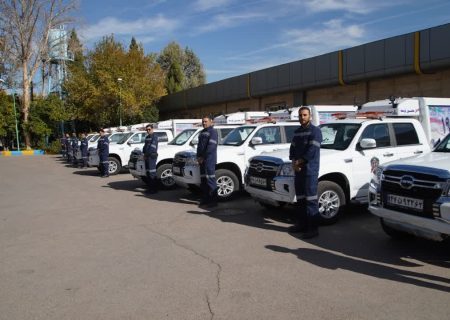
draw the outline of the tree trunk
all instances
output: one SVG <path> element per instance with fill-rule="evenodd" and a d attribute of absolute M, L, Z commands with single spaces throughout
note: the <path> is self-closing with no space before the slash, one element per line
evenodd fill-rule
<path fill-rule="evenodd" d="M 30 83 L 28 73 L 28 68 L 27 63 L 23 63 L 22 65 L 23 77 L 23 81 L 22 85 L 23 89 L 22 103 L 23 123 L 23 127 L 22 125 L 26 148 L 28 150 L 32 149 L 31 148 L 31 139 L 30 134 L 27 128 L 30 104 Z"/>

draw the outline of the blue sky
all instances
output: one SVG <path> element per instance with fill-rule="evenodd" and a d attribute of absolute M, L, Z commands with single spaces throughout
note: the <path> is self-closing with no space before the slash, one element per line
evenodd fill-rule
<path fill-rule="evenodd" d="M 105 35 L 113 34 L 119 40 L 128 45 L 133 35 L 144 46 L 146 53 L 159 52 L 171 41 L 176 41 L 183 47 L 187 46 L 195 52 L 203 64 L 207 77 L 207 83 L 285 63 L 318 55 L 389 37 L 432 27 L 450 22 L 450 0 L 392 0 L 388 1 L 382 0 L 270 0 L 195 0 L 191 1 L 173 0 L 110 0 L 106 1 L 80 0 L 79 10 L 75 13 L 78 25 L 77 29 L 85 47 L 90 48 Z"/>

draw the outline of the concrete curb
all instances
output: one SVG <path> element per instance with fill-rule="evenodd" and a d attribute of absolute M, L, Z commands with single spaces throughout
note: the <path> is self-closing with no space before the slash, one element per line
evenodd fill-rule
<path fill-rule="evenodd" d="M 40 155 L 44 155 L 46 151 L 42 150 L 24 150 L 22 151 L 0 151 L 0 156 L 6 156 L 4 157 L 13 156 L 27 156 Z"/>

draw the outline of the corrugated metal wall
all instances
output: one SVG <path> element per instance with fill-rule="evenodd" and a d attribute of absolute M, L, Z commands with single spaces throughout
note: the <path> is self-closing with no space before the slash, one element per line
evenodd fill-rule
<path fill-rule="evenodd" d="M 373 42 L 351 48 L 277 66 L 226 79 L 163 97 L 160 102 L 160 109 L 166 111 L 186 110 L 190 108 L 270 95 L 286 92 L 296 92 L 316 88 L 348 84 L 378 78 L 410 73 L 424 73 L 439 69 L 450 67 L 450 23 L 420 31 Z"/>

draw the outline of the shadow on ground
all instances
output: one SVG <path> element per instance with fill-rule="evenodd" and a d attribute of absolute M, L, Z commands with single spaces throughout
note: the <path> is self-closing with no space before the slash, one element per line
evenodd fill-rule
<path fill-rule="evenodd" d="M 307 252 L 307 257 L 323 256 L 321 261 L 339 256 L 338 262 L 343 263 L 345 267 L 349 267 L 342 255 L 347 256 L 350 261 L 356 260 L 356 266 L 370 269 L 371 263 L 380 263 L 412 268 L 427 264 L 450 268 L 450 243 L 439 243 L 413 237 L 403 241 L 392 240 L 382 230 L 378 219 L 369 213 L 366 206 L 350 205 L 336 224 L 328 226 L 320 226 L 320 236 L 307 241 L 319 248 L 317 253 Z M 109 181 L 106 187 L 134 192 L 139 197 L 143 197 L 158 201 L 176 202 L 191 205 L 186 212 L 190 214 L 202 214 L 226 223 L 234 223 L 252 227 L 288 233 L 287 229 L 293 222 L 296 211 L 295 207 L 289 206 L 282 208 L 264 208 L 254 201 L 245 193 L 240 194 L 230 201 L 220 202 L 217 207 L 211 208 L 197 207 L 201 194 L 181 188 L 170 190 L 162 190 L 155 194 L 146 194 L 146 186 L 141 180 L 129 180 L 125 181 Z M 380 277 L 388 276 L 382 270 L 395 271 L 388 268 L 384 269 L 378 266 L 371 266 L 375 269 L 374 273 L 380 273 Z M 360 264 L 359 259 L 367 261 Z M 304 243 L 299 238 L 299 244 Z M 292 233 L 291 237 L 298 237 Z M 281 250 L 291 250 L 286 248 Z M 325 252 L 321 256 L 320 252 Z"/>

